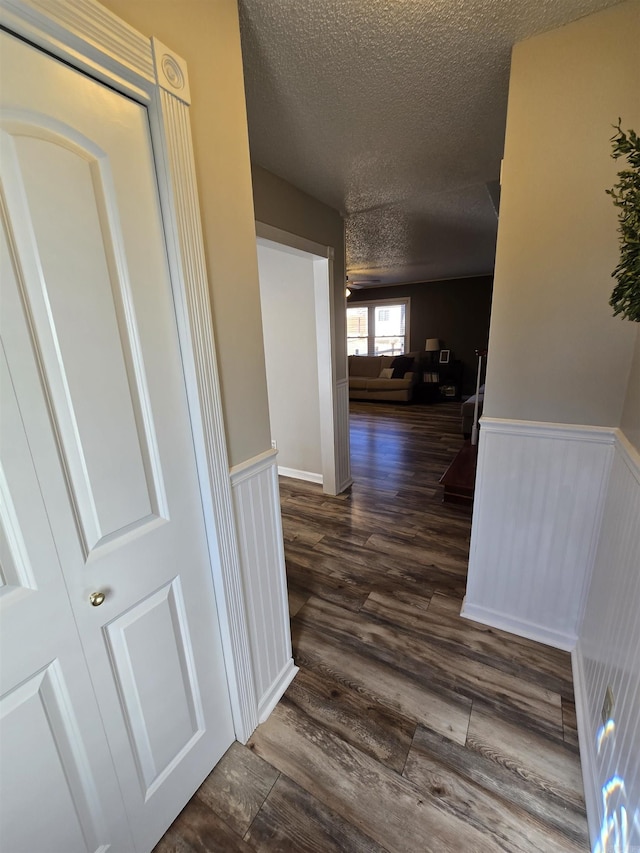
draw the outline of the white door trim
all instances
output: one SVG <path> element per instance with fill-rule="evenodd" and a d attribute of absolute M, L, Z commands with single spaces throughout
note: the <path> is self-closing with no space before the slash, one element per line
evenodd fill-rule
<path fill-rule="evenodd" d="M 238 544 L 229 477 L 229 470 L 203 244 L 189 120 L 189 86 L 185 61 L 154 39 L 148 39 L 94 0 L 0 0 L 0 25 L 147 107 L 149 116 L 169 264 L 207 534 L 236 738 L 246 742 L 259 720 L 241 575 Z"/>
<path fill-rule="evenodd" d="M 301 251 L 314 256 L 313 261 L 314 294 L 315 306 L 318 377 L 320 405 L 320 421 L 323 490 L 326 494 L 335 495 L 345 490 L 352 482 L 350 475 L 348 446 L 349 432 L 349 417 L 348 408 L 338 404 L 339 390 L 337 386 L 334 358 L 335 315 L 334 280 L 334 249 L 256 220 L 256 235 L 259 240 Z M 345 458 L 347 470 L 345 474 Z"/>
<path fill-rule="evenodd" d="M 256 237 L 293 248 L 304 252 L 333 260 L 334 250 L 332 247 L 317 243 L 308 239 L 268 224 L 256 220 Z"/>

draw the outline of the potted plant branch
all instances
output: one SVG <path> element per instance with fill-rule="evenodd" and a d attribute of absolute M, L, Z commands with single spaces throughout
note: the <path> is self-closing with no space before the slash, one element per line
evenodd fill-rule
<path fill-rule="evenodd" d="M 614 316 L 621 314 L 625 318 L 635 322 L 640 322 L 640 137 L 632 130 L 622 131 L 620 118 L 618 124 L 614 126 L 617 132 L 611 139 L 613 149 L 612 156 L 616 160 L 625 156 L 629 167 L 618 173 L 618 181 L 612 189 L 606 191 L 613 199 L 613 203 L 619 210 L 620 260 L 612 274 L 617 281 L 612 293 L 609 303 L 614 310 Z"/>

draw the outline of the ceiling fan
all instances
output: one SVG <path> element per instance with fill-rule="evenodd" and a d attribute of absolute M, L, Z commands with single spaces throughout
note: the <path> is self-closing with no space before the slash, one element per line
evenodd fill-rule
<path fill-rule="evenodd" d="M 347 274 L 346 279 L 346 284 L 348 288 L 354 289 L 358 289 L 365 286 L 370 285 L 382 283 L 380 279 L 369 279 L 363 278 L 359 279 L 349 280 L 349 276 Z"/>

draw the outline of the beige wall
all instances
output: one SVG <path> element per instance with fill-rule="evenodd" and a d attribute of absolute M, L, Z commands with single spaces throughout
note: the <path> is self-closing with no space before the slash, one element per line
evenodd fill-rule
<path fill-rule="evenodd" d="M 156 36 L 185 59 L 188 64 L 192 100 L 191 119 L 208 271 L 209 277 L 230 464 L 234 465 L 270 448 L 270 436 L 264 359 L 247 129 L 237 7 L 234 0 L 104 0 L 105 5 L 145 35 Z"/>
<path fill-rule="evenodd" d="M 636 339 L 633 357 L 622 418 L 621 427 L 627 437 L 640 453 L 640 325 L 636 332 Z"/>
<path fill-rule="evenodd" d="M 344 310 L 345 272 L 344 223 L 339 213 L 298 189 L 284 180 L 254 164 L 252 168 L 255 217 L 257 221 L 276 227 L 320 244 L 333 247 L 335 251 L 334 264 L 334 297 L 335 301 L 334 360 L 336 379 L 346 378 L 346 314 Z"/>
<path fill-rule="evenodd" d="M 619 166 L 610 158 L 612 125 L 621 115 L 624 128 L 640 129 L 640 99 L 638 95 L 638 46 L 640 42 L 640 4 L 633 0 L 516 45 L 513 52 L 489 350 L 485 414 L 502 418 L 616 426 L 620 424 L 637 330 L 636 324 L 613 317 L 608 301 L 614 282 L 610 275 L 618 259 L 616 210 L 604 190 L 612 186 Z"/>

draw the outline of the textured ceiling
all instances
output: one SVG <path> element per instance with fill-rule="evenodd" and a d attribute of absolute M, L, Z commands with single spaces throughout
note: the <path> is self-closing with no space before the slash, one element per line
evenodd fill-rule
<path fill-rule="evenodd" d="M 619 2 L 615 0 L 239 0 L 250 140 L 252 160 L 345 214 L 349 282 L 371 279 L 386 283 L 432 280 L 484 274 L 493 270 L 497 219 L 494 204 L 503 148 L 511 46 L 516 42 Z"/>

